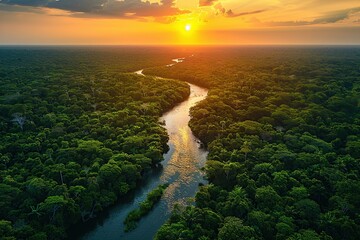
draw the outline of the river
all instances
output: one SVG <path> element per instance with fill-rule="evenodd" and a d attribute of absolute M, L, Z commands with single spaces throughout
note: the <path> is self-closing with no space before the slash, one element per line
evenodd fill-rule
<path fill-rule="evenodd" d="M 170 149 L 164 156 L 163 167 L 161 171 L 149 175 L 141 188 L 135 191 L 134 196 L 127 202 L 119 204 L 111 209 L 106 217 L 96 224 L 96 227 L 85 234 L 81 239 L 88 240 L 96 240 L 100 239 L 113 240 L 151 240 L 154 236 L 162 224 L 164 224 L 169 217 L 173 206 L 177 203 L 184 204 L 189 204 L 189 199 L 193 198 L 197 192 L 199 183 L 207 183 L 204 179 L 204 174 L 200 169 L 204 166 L 208 152 L 200 147 L 200 141 L 193 135 L 191 130 L 188 125 L 190 118 L 189 114 L 190 108 L 200 101 L 206 98 L 208 91 L 195 85 L 188 83 L 191 91 L 188 99 L 176 106 L 171 110 L 167 112 L 160 118 L 160 122 L 165 121 L 165 127 L 169 136 L 169 140 L 168 144 Z M 123 222 L 129 212 L 139 206 L 139 203 L 143 201 L 148 193 L 160 184 L 170 183 L 160 201 L 148 215 L 142 218 L 135 230 L 125 233 Z M 184 58 L 173 59 L 173 64 L 167 65 L 169 68 L 186 60 Z M 142 70 L 134 72 L 137 74 L 144 75 Z"/>

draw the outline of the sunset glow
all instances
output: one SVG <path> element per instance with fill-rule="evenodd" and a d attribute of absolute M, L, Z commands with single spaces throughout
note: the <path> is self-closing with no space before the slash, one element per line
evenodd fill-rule
<path fill-rule="evenodd" d="M 311 1 L 289 0 L 245 1 L 226 0 L 183 0 L 139 1 L 131 0 L 119 1 L 111 0 L 103 1 L 97 0 L 93 1 L 69 2 L 64 0 L 54 1 L 22 1 L 9 0 L 0 2 L 0 44 L 159 44 L 182 44 L 183 38 L 176 33 L 180 28 L 186 32 L 193 32 L 195 24 L 198 37 L 186 42 L 188 44 L 360 44 L 360 3 L 356 0 L 332 1 L 315 0 Z"/>

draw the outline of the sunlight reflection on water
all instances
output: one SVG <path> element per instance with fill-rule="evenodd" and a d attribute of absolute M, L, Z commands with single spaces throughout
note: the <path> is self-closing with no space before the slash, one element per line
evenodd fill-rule
<path fill-rule="evenodd" d="M 193 198 L 198 188 L 199 183 L 207 183 L 203 178 L 204 174 L 200 169 L 205 164 L 207 153 L 204 149 L 200 149 L 199 141 L 193 135 L 188 125 L 190 119 L 189 112 L 190 108 L 207 96 L 207 90 L 190 84 L 191 94 L 188 99 L 163 115 L 159 120 L 160 122 L 165 121 L 165 127 L 169 135 L 169 140 L 168 144 L 170 148 L 169 152 L 164 155 L 163 168 L 160 177 L 156 176 L 149 178 L 144 186 L 138 190 L 133 200 L 127 204 L 117 206 L 109 212 L 109 216 L 96 226 L 96 228 L 85 235 L 82 239 L 93 240 L 103 239 L 112 240 L 148 240 L 152 239 L 158 229 L 168 218 L 175 204 L 179 204 L 184 205 L 189 203 L 189 198 Z M 170 183 L 159 203 L 154 208 L 151 212 L 140 221 L 137 228 L 131 232 L 125 233 L 123 222 L 129 212 L 138 207 L 139 203 L 143 201 L 148 193 L 157 186 L 164 183 Z"/>
<path fill-rule="evenodd" d="M 191 92 L 189 98 L 162 116 L 159 120 L 160 122 L 165 121 L 165 127 L 169 135 L 169 140 L 168 144 L 170 148 L 169 152 L 164 155 L 163 168 L 160 176 L 150 177 L 142 187 L 138 189 L 133 200 L 126 204 L 118 205 L 109 212 L 109 216 L 96 226 L 94 230 L 88 232 L 82 239 L 95 240 L 99 239 L 116 240 L 148 240 L 152 239 L 156 232 L 165 221 L 169 218 L 171 210 L 176 203 L 184 205 L 188 203 L 188 199 L 194 197 L 198 189 L 198 184 L 207 182 L 203 179 L 204 174 L 200 169 L 205 163 L 208 152 L 200 148 L 199 140 L 195 138 L 188 125 L 190 118 L 189 114 L 190 108 L 207 96 L 207 90 L 189 83 Z M 138 207 L 139 203 L 145 199 L 147 194 L 158 185 L 165 183 L 170 183 L 159 203 L 154 208 L 151 212 L 140 221 L 137 228 L 133 232 L 124 233 L 124 227 L 123 222 L 129 212 Z M 142 70 L 135 73 L 142 75 Z M 181 62 L 185 59 L 178 61 L 172 60 L 175 62 Z"/>
<path fill-rule="evenodd" d="M 186 203 L 185 198 L 190 196 L 186 193 L 186 189 L 189 184 L 202 176 L 202 172 L 199 169 L 199 165 L 203 165 L 206 157 L 206 153 L 204 150 L 200 149 L 197 140 L 193 135 L 188 125 L 190 119 L 189 112 L 190 108 L 196 104 L 199 101 L 205 98 L 207 91 L 194 85 L 190 85 L 191 89 L 191 93 L 189 99 L 175 108 L 175 111 L 171 111 L 163 116 L 159 121 L 165 121 L 168 132 L 174 133 L 169 136 L 169 141 L 174 149 L 173 153 L 167 164 L 161 177 L 161 182 L 166 182 L 176 175 L 176 179 L 171 179 L 175 182 L 172 182 L 166 191 L 163 198 L 167 205 L 168 209 L 172 209 L 174 205 L 180 201 L 182 204 Z"/>

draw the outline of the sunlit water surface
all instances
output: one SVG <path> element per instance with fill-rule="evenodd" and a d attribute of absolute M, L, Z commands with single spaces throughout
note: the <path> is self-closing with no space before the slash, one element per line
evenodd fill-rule
<path fill-rule="evenodd" d="M 172 209 L 175 204 L 179 203 L 184 205 L 189 203 L 189 199 L 195 196 L 199 183 L 206 183 L 203 178 L 204 174 L 200 169 L 204 166 L 207 154 L 205 150 L 200 148 L 200 143 L 198 139 L 194 137 L 188 125 L 190 119 L 189 112 L 190 108 L 207 96 L 207 90 L 189 83 L 191 91 L 189 98 L 166 113 L 160 119 L 160 121 L 165 121 L 165 126 L 169 135 L 169 140 L 168 144 L 170 148 L 169 152 L 164 155 L 163 167 L 162 171 L 152 174 L 146 179 L 146 183 L 139 189 L 135 193 L 132 199 L 125 203 L 120 204 L 111 209 L 106 217 L 99 221 L 93 230 L 89 230 L 82 238 L 88 240 L 96 240 L 100 239 L 113 240 L 149 240 L 153 238 L 159 228 L 169 217 Z M 125 234 L 123 222 L 130 211 L 138 207 L 140 202 L 144 200 L 147 194 L 157 186 L 164 183 L 170 184 L 160 201 L 148 215 L 141 219 L 136 229 Z M 184 61 L 184 59 L 173 59 L 174 64 Z M 134 73 L 142 75 L 142 69 Z"/>

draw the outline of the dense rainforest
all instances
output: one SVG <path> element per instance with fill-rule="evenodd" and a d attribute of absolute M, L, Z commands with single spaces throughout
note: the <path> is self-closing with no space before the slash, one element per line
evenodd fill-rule
<path fill-rule="evenodd" d="M 158 116 L 189 96 L 189 86 L 185 83 L 173 80 L 139 76 L 131 72 L 147 66 L 163 65 L 169 62 L 169 51 L 163 54 L 155 49 L 93 48 L 14 48 L 0 48 L 0 178 L 0 239 L 63 239 L 68 237 L 67 232 L 69 227 L 79 222 L 86 222 L 107 207 L 113 204 L 136 187 L 143 175 L 163 159 L 163 153 L 167 151 L 168 136 L 165 130 L 158 122 Z"/>
<path fill-rule="evenodd" d="M 148 171 L 162 161 L 168 138 L 166 131 L 158 122 L 158 116 L 189 96 L 188 84 L 169 79 L 178 79 L 209 88 L 208 97 L 192 109 L 190 126 L 195 135 L 202 141 L 209 151 L 208 159 L 205 169 L 209 184 L 200 187 L 193 206 L 177 206 L 167 223 L 159 230 L 155 238 L 159 240 L 290 239 L 360 239 L 360 233 L 360 102 L 360 49 L 355 47 L 208 47 L 172 49 L 168 48 L 62 47 L 0 47 L 0 236 L 4 239 L 68 239 L 68 228 L 77 223 L 86 222 L 133 190 Z M 167 79 L 138 76 L 130 73 L 143 68 L 148 75 L 167 77 Z M 165 66 L 174 57 L 185 57 L 185 61 L 172 66 Z"/>
<path fill-rule="evenodd" d="M 195 240 L 282 239 L 314 240 L 319 239 L 360 239 L 360 60 L 360 49 L 355 47 L 246 47 L 240 48 L 201 49 L 195 55 L 172 67 L 155 67 L 144 71 L 150 74 L 185 80 L 206 87 L 210 89 L 208 97 L 192 109 L 190 126 L 195 134 L 202 140 L 209 150 L 208 160 L 205 169 L 210 184 L 201 187 L 196 196 L 195 205 L 175 208 L 171 218 L 157 233 L 156 240 L 174 240 L 178 239 Z"/>

